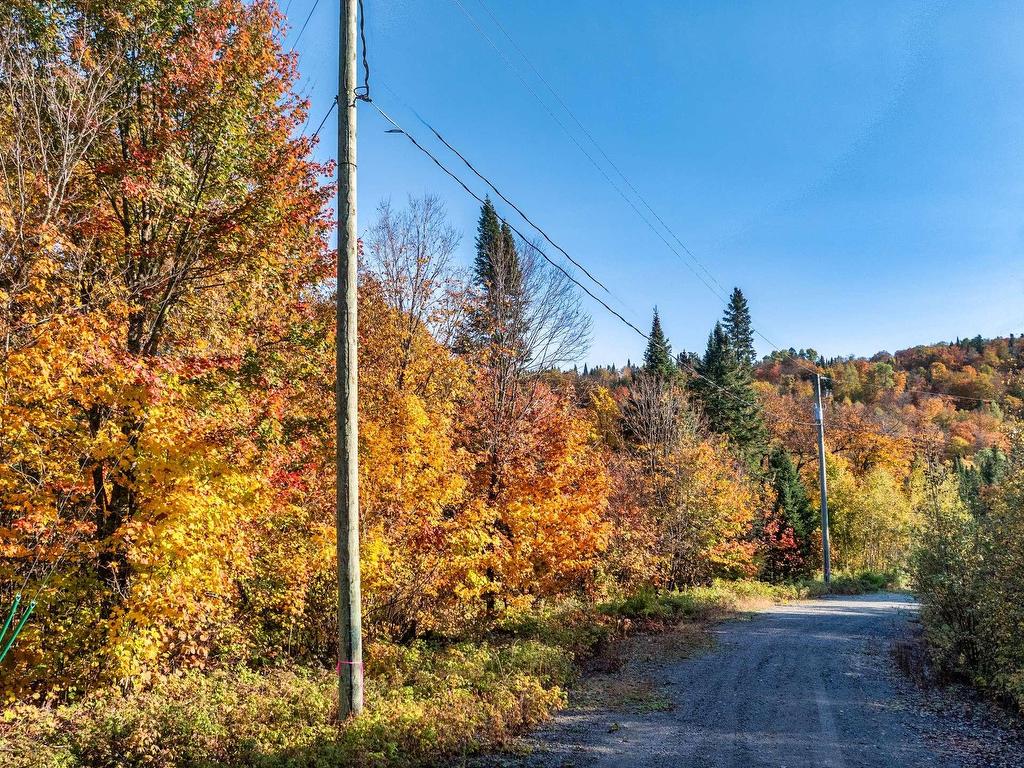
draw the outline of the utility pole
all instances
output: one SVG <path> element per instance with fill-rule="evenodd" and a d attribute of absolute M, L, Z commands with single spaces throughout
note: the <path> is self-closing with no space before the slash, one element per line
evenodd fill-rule
<path fill-rule="evenodd" d="M 821 520 L 823 555 L 824 581 L 829 586 L 831 579 L 830 547 L 829 534 L 829 523 L 827 499 L 825 449 L 824 438 L 824 418 L 821 391 L 821 375 L 815 373 L 815 414 L 818 430 L 819 479 L 821 503 Z"/>
<path fill-rule="evenodd" d="M 339 599 L 338 604 L 339 641 L 338 645 L 339 719 L 359 714 L 363 707 L 363 685 L 359 540 L 358 446 L 358 369 L 357 280 L 358 239 L 356 213 L 356 108 L 357 0 L 342 0 L 340 20 L 338 122 L 339 219 L 338 224 L 336 320 L 336 522 Z"/>

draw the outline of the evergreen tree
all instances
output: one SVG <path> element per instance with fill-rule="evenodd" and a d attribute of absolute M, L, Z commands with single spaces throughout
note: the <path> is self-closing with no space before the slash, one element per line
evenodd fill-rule
<path fill-rule="evenodd" d="M 776 507 L 784 513 L 786 521 L 798 536 L 810 545 L 812 536 L 820 527 L 820 520 L 818 512 L 812 504 L 796 467 L 787 451 L 781 446 L 775 446 L 769 457 L 769 469 L 777 496 Z"/>
<path fill-rule="evenodd" d="M 474 330 L 475 346 L 489 345 L 503 349 L 503 354 L 520 355 L 523 345 L 522 311 L 525 302 L 522 272 L 511 227 L 501 220 L 488 197 L 482 206 L 478 225 L 474 266 L 475 283 L 483 295 L 482 306 L 475 311 L 471 324 Z"/>
<path fill-rule="evenodd" d="M 772 582 L 788 581 L 809 576 L 816 565 L 816 559 L 814 532 L 820 527 L 817 512 L 811 503 L 800 476 L 787 451 L 782 446 L 775 446 L 768 459 L 769 476 L 775 498 L 773 507 L 762 530 L 763 577 Z"/>
<path fill-rule="evenodd" d="M 677 367 L 684 370 L 695 369 L 699 367 L 701 361 L 701 357 L 698 354 L 689 352 L 685 350 L 680 352 L 676 356 Z"/>
<path fill-rule="evenodd" d="M 667 379 L 673 377 L 677 371 L 671 352 L 671 346 L 662 328 L 658 311 L 655 306 L 649 341 L 644 356 L 644 371 L 660 378 Z"/>
<path fill-rule="evenodd" d="M 696 369 L 700 375 L 691 379 L 690 388 L 701 407 L 708 426 L 712 431 L 727 435 L 751 468 L 759 467 L 765 452 L 765 430 L 753 391 L 750 368 L 739 360 L 721 323 L 717 323 L 709 336 L 706 352 Z"/>
<path fill-rule="evenodd" d="M 492 203 L 488 196 L 483 204 L 479 218 L 477 234 L 475 242 L 476 248 L 476 254 L 474 262 L 474 274 L 477 284 L 483 287 L 494 282 L 495 274 L 494 270 L 495 260 L 495 255 L 502 240 L 502 224 Z"/>
<path fill-rule="evenodd" d="M 1009 458 L 997 446 L 978 450 L 971 464 L 966 464 L 960 456 L 954 459 L 954 471 L 959 481 L 960 493 L 963 500 L 968 507 L 978 517 L 986 516 L 988 507 L 986 497 L 991 498 L 990 489 L 1001 484 L 1009 469 Z"/>
<path fill-rule="evenodd" d="M 732 292 L 729 303 L 724 314 L 723 324 L 736 355 L 740 362 L 751 367 L 756 363 L 756 352 L 754 348 L 753 328 L 748 304 L 741 290 L 737 287 Z"/>

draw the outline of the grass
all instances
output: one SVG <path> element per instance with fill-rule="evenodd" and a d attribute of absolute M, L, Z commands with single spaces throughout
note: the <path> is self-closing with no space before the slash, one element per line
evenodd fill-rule
<path fill-rule="evenodd" d="M 572 600 L 510 617 L 485 642 L 407 645 L 373 644 L 368 655 L 366 715 L 341 727 L 332 722 L 336 707 L 335 676 L 324 669 L 226 670 L 180 673 L 144 691 L 97 691 L 76 702 L 58 707 L 15 705 L 0 714 L 0 766 L 15 768 L 292 768 L 427 766 L 510 744 L 516 736 L 549 717 L 566 702 L 566 689 L 584 669 L 610 673 L 625 662 L 618 656 L 623 638 L 641 635 L 631 652 L 680 659 L 702 644 L 702 625 L 772 603 L 823 595 L 821 582 L 779 586 L 753 582 L 716 582 L 712 585 L 671 592 L 647 591 L 592 607 Z M 662 711 L 672 703 L 641 680 L 637 685 L 620 684 L 614 699 L 627 711 Z M 850 595 L 887 586 L 888 579 L 862 574 L 834 579 L 832 591 Z M 677 631 L 658 635 L 650 632 L 671 627 Z"/>

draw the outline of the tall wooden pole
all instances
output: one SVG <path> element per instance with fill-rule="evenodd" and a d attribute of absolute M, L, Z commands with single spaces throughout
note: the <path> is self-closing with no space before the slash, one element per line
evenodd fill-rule
<path fill-rule="evenodd" d="M 339 600 L 338 605 L 339 637 L 339 719 L 359 714 L 363 707 L 363 685 L 359 537 L 358 450 L 358 373 L 357 282 L 358 239 L 356 213 L 356 110 L 357 0 L 342 0 L 340 22 L 338 139 L 339 208 L 337 264 L 336 414 L 337 463 L 336 468 L 336 515 Z"/>
<path fill-rule="evenodd" d="M 824 420 L 821 391 L 821 378 L 819 374 L 815 374 L 815 415 L 817 423 L 818 433 L 819 479 L 821 503 L 821 524 L 822 534 L 824 578 L 826 585 L 830 584 L 831 576 L 829 529 L 829 521 L 827 499 L 825 445 L 824 440 Z"/>

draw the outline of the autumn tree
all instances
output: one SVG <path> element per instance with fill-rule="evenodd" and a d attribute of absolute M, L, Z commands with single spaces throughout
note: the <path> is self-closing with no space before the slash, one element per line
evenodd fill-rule
<path fill-rule="evenodd" d="M 913 508 L 921 478 L 912 476 L 906 484 L 885 467 L 875 466 L 859 477 L 852 471 L 850 463 L 841 456 L 828 456 L 827 466 L 830 524 L 835 553 L 834 562 L 837 567 L 853 571 L 868 570 L 883 572 L 905 571 L 909 566 L 917 532 L 921 521 Z"/>
<path fill-rule="evenodd" d="M 384 301 L 396 311 L 405 324 L 398 343 L 404 352 L 398 362 L 398 386 L 403 387 L 406 368 L 411 364 L 415 337 L 425 331 L 443 346 L 454 346 L 466 320 L 466 288 L 463 277 L 453 268 L 453 257 L 461 238 L 448 220 L 443 203 L 435 196 L 428 195 L 421 198 L 409 198 L 406 209 L 396 210 L 389 201 L 382 202 L 377 208 L 377 218 L 365 239 L 366 265 Z"/>
<path fill-rule="evenodd" d="M 76 311 L 79 297 L 72 283 L 59 279 L 70 273 L 102 284 L 102 275 L 91 274 L 85 260 L 92 237 L 82 226 L 90 214 L 89 189 L 78 176 L 84 160 L 100 136 L 112 126 L 120 114 L 109 106 L 110 98 L 125 86 L 121 52 L 114 44 L 99 52 L 90 47 L 85 28 L 68 29 L 65 34 L 46 34 L 38 25 L 43 19 L 30 4 L 17 3 L 0 10 L 5 33 L 0 45 L 0 327 L 3 333 L 1 356 L 39 339 L 42 327 L 56 317 Z"/>
<path fill-rule="evenodd" d="M 632 521 L 643 531 L 650 531 L 643 537 L 632 531 L 618 538 L 647 545 L 648 552 L 632 554 L 631 563 L 646 562 L 652 581 L 677 587 L 706 582 L 716 576 L 752 575 L 753 545 L 749 540 L 755 499 L 750 485 L 723 438 L 704 435 L 681 387 L 658 376 L 643 372 L 633 382 L 623 409 L 623 421 L 635 464 L 637 480 L 632 490 L 644 511 Z M 619 545 L 624 557 L 630 548 Z"/>
<path fill-rule="evenodd" d="M 241 383 L 242 364 L 257 361 L 286 336 L 302 301 L 330 275 L 327 204 L 330 192 L 320 181 L 328 169 L 309 160 L 310 140 L 296 137 L 306 106 L 291 93 L 295 64 L 278 46 L 281 18 L 271 4 L 218 1 L 198 5 L 168 2 L 157 15 L 148 4 L 131 4 L 97 15 L 89 3 L 26 4 L 33 47 L 81 52 L 80 62 L 120 60 L 116 78 L 103 79 L 103 99 L 85 100 L 66 130 L 86 134 L 73 140 L 73 205 L 65 195 L 61 237 L 71 245 L 36 251 L 47 259 L 46 278 L 65 288 L 54 296 L 65 306 L 42 306 L 33 311 L 51 319 L 21 358 L 7 360 L 4 425 L 29 418 L 53 450 L 42 453 L 23 441 L 5 439 L 22 479 L 3 494 L 30 493 L 34 503 L 12 530 L 40 532 L 27 519 L 39 514 L 55 536 L 29 536 L 13 546 L 31 579 L 33 559 L 65 563 L 96 578 L 77 581 L 81 599 L 64 599 L 39 614 L 39 622 L 96 627 L 79 647 L 80 664 L 96 663 L 89 648 L 105 648 L 104 675 L 128 677 L 183 658 L 199 660 L 217 647 L 211 638 L 227 626 L 236 587 L 231 564 L 244 573 L 247 522 L 265 500 L 258 492 L 261 469 L 246 415 L 251 404 Z M 90 88 L 90 65 L 69 71 L 79 91 Z M 56 353 L 65 361 L 59 369 L 39 369 L 36 355 Z M 32 382 L 9 373 L 34 368 Z"/>

